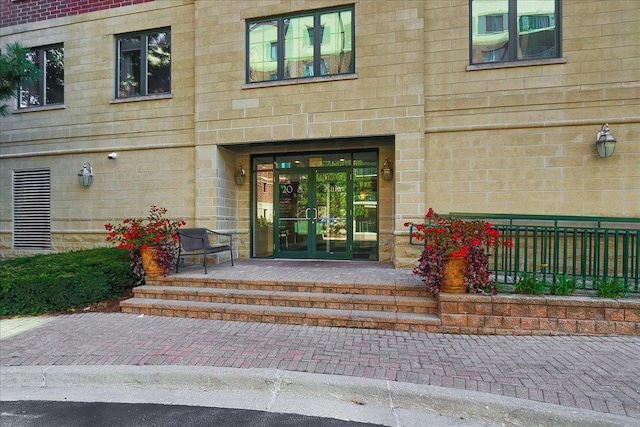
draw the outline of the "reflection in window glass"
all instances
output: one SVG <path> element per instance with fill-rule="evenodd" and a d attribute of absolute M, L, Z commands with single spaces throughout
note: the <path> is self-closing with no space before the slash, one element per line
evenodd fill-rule
<path fill-rule="evenodd" d="M 266 170 L 266 168 L 271 167 L 272 163 L 262 165 L 258 164 L 255 174 L 256 178 L 254 191 L 255 197 L 254 201 L 255 205 L 253 231 L 253 256 L 258 257 L 271 257 L 273 254 L 273 225 L 274 205 L 273 201 L 274 195 L 273 191 L 274 187 L 274 176 L 272 170 Z"/>
<path fill-rule="evenodd" d="M 37 80 L 20 87 L 19 108 L 57 104 L 64 104 L 64 50 L 62 46 L 53 47 L 33 49 L 26 55 L 27 60 L 33 64 L 42 71 L 41 77 Z"/>
<path fill-rule="evenodd" d="M 126 97 L 140 95 L 140 58 L 141 54 L 140 37 L 121 38 L 118 43 L 120 55 L 119 90 L 119 97 Z"/>
<path fill-rule="evenodd" d="M 171 40 L 169 31 L 161 31 L 118 37 L 117 42 L 119 65 L 117 76 L 118 98 L 124 98 L 128 97 L 171 92 Z"/>
<path fill-rule="evenodd" d="M 159 32 L 161 33 L 152 34 L 148 36 L 147 60 L 148 64 L 147 72 L 148 86 L 148 94 L 159 93 L 166 93 L 170 92 L 171 78 L 170 70 L 171 58 L 170 34 L 166 32 Z"/>
<path fill-rule="evenodd" d="M 376 167 L 378 163 L 378 154 L 375 152 L 355 152 L 353 156 L 354 158 L 354 165 L 361 166 L 371 166 Z"/>
<path fill-rule="evenodd" d="M 537 1 L 518 2 L 518 59 L 524 59 L 544 57 L 556 57 L 556 19 L 555 0 L 537 0 Z"/>
<path fill-rule="evenodd" d="M 62 104 L 64 101 L 64 51 L 62 47 L 56 47 L 58 48 L 46 49 L 46 77 L 45 81 L 46 87 L 46 92 L 45 96 L 46 100 L 46 104 Z"/>
<path fill-rule="evenodd" d="M 352 13 L 350 10 L 322 14 L 320 18 L 322 31 L 320 71 L 320 75 L 331 74 L 338 74 L 354 72 L 353 66 Z"/>
<path fill-rule="evenodd" d="M 377 184 L 378 182 L 377 167 L 371 167 L 367 168 L 354 168 L 353 216 L 354 228 L 353 255 L 353 259 L 377 260 L 378 244 L 378 193 Z"/>
<path fill-rule="evenodd" d="M 479 63 L 513 61 L 549 57 L 558 57 L 560 53 L 558 35 L 556 24 L 558 13 L 559 0 L 472 0 L 471 13 L 471 32 L 472 36 L 471 63 Z"/>
<path fill-rule="evenodd" d="M 254 23 L 249 25 L 248 36 L 248 55 L 249 81 L 264 81 L 277 79 L 278 56 L 277 52 L 278 30 L 278 25 L 276 20 L 270 20 Z"/>
<path fill-rule="evenodd" d="M 285 54 L 284 58 L 285 74 L 285 78 L 309 77 L 314 75 L 314 46 L 309 36 L 309 30 L 313 30 L 314 26 L 314 16 L 307 16 L 284 20 L 284 40 Z"/>
<path fill-rule="evenodd" d="M 353 19 L 353 7 L 346 9 L 310 12 L 304 15 L 286 16 L 247 23 L 247 67 L 247 82 L 303 78 L 324 75 L 351 73 L 355 71 L 353 45 L 354 36 Z"/>

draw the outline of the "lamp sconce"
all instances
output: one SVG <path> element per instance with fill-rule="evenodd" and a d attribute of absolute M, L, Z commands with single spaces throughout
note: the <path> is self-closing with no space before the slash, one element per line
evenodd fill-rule
<path fill-rule="evenodd" d="M 91 164 L 88 162 L 83 162 L 81 171 L 78 174 L 78 180 L 80 185 L 84 187 L 90 187 L 92 183 L 93 177 L 93 172 Z"/>
<path fill-rule="evenodd" d="M 246 173 L 242 165 L 238 165 L 238 167 L 235 174 L 235 181 L 237 185 L 242 185 L 245 183 Z"/>
<path fill-rule="evenodd" d="M 393 170 L 390 165 L 388 158 L 385 158 L 382 169 L 381 170 L 382 175 L 382 179 L 386 181 L 391 181 L 391 180 L 393 176 Z"/>
<path fill-rule="evenodd" d="M 609 131 L 609 124 L 604 124 L 601 129 L 597 134 L 596 145 L 597 151 L 600 157 L 603 158 L 611 157 L 614 151 L 616 142 L 617 142 L 615 138 Z"/>

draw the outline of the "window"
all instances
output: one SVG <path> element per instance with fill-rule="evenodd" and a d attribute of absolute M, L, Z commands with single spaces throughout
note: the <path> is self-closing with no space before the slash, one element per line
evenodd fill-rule
<path fill-rule="evenodd" d="M 355 67 L 354 42 L 353 7 L 324 10 L 289 16 L 283 16 L 251 21 L 247 21 L 247 83 L 256 82 L 305 78 L 316 76 L 345 74 L 354 73 Z"/>
<path fill-rule="evenodd" d="M 29 84 L 21 86 L 20 90 L 18 107 L 23 108 L 64 103 L 64 50 L 62 45 L 31 49 L 27 54 L 27 60 L 35 65 L 42 73 L 40 78 Z"/>
<path fill-rule="evenodd" d="M 116 86 L 117 90 L 116 97 L 123 98 L 171 93 L 171 39 L 170 30 L 165 29 L 118 36 L 116 40 L 118 59 L 117 79 Z"/>
<path fill-rule="evenodd" d="M 561 56 L 560 45 L 560 34 L 559 21 L 561 0 L 471 0 L 470 26 L 471 32 L 470 63 L 475 64 L 497 62 L 512 62 L 542 58 L 557 58 Z"/>

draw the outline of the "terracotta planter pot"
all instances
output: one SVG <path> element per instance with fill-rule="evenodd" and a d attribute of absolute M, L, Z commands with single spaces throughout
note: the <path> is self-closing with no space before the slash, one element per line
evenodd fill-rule
<path fill-rule="evenodd" d="M 141 258 L 143 267 L 145 271 L 145 275 L 148 277 L 156 277 L 163 276 L 166 272 L 165 268 L 160 265 L 157 261 L 155 256 L 155 252 L 153 248 L 149 247 L 141 249 Z"/>
<path fill-rule="evenodd" d="M 444 272 L 444 276 L 440 291 L 444 293 L 453 293 L 458 294 L 467 292 L 467 287 L 464 282 L 465 271 L 467 264 L 467 257 L 451 257 L 445 262 Z"/>

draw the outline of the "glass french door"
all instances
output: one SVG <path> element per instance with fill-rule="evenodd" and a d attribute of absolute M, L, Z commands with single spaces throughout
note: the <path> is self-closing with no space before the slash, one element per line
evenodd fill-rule
<path fill-rule="evenodd" d="M 275 257 L 292 258 L 333 259 L 352 259 L 353 227 L 353 213 L 351 176 L 349 168 L 328 168 L 283 170 L 276 173 L 277 190 L 274 227 L 277 223 L 277 236 L 274 253 Z"/>

